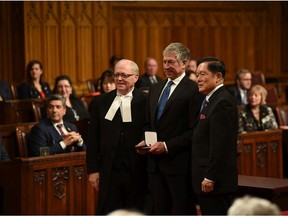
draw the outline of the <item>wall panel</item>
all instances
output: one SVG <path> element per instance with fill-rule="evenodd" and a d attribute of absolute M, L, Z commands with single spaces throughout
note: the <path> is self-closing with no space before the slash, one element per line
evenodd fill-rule
<path fill-rule="evenodd" d="M 11 39 L 12 33 L 12 22 L 7 21 L 13 16 L 13 3 L 1 3 L 1 20 L 8 33 L 1 29 L 1 33 L 8 43 L 0 42 L 2 52 L 0 56 L 1 65 L 8 60 L 9 65 L 1 66 L 2 70 L 13 70 L 13 57 L 11 49 L 16 37 L 25 39 L 25 49 L 22 55 L 26 65 L 30 59 L 40 59 L 43 63 L 47 82 L 53 83 L 55 77 L 61 73 L 70 75 L 75 83 L 82 83 L 87 79 L 98 77 L 107 68 L 110 56 L 117 54 L 135 60 L 143 74 L 143 64 L 146 57 L 151 56 L 156 58 L 160 64 L 161 71 L 162 53 L 163 48 L 172 42 L 178 41 L 188 45 L 194 58 L 200 58 L 207 55 L 215 55 L 224 60 L 227 67 L 227 82 L 233 82 L 235 69 L 245 67 L 252 71 L 261 70 L 268 76 L 288 77 L 287 67 L 288 44 L 284 37 L 288 33 L 287 3 L 277 2 L 228 2 L 147 2 L 143 1 L 123 2 L 112 1 L 104 2 L 95 1 L 69 2 L 45 2 L 23 1 L 24 37 L 20 34 Z M 22 63 L 23 71 L 22 76 L 6 75 L 11 81 L 26 77 Z M 21 58 L 14 58 L 17 62 L 21 63 Z M 6 11 L 6 7 L 12 9 Z"/>

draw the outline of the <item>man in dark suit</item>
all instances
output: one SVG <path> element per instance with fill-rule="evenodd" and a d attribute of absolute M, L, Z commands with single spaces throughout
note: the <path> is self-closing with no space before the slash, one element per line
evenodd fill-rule
<path fill-rule="evenodd" d="M 3 80 L 0 80 L 0 101 L 3 100 L 10 100 L 11 98 L 10 89 L 8 84 L 7 81 Z"/>
<path fill-rule="evenodd" d="M 252 80 L 252 75 L 250 71 L 246 69 L 239 69 L 236 71 L 235 80 L 235 85 L 232 86 L 228 88 L 228 91 L 234 96 L 237 101 L 237 105 L 245 105 L 248 103 L 247 99 L 247 93 L 250 88 L 251 88 Z"/>
<path fill-rule="evenodd" d="M 237 105 L 233 97 L 223 86 L 225 75 L 225 67 L 223 62 L 214 57 L 206 57 L 198 61 L 197 73 L 199 91 L 206 95 L 198 120 L 193 130 L 192 145 L 192 183 L 194 191 L 198 195 L 198 199 L 202 215 L 206 215 L 210 214 L 217 215 L 225 215 L 231 204 L 233 193 L 237 191 L 238 180 L 237 169 L 237 145 L 238 123 Z"/>
<path fill-rule="evenodd" d="M 29 144 L 29 156 L 40 156 L 40 147 L 49 147 L 50 151 L 50 154 L 55 154 L 64 153 L 83 150 L 85 147 L 83 140 L 78 132 L 77 127 L 73 124 L 62 120 L 66 112 L 66 105 L 65 98 L 59 95 L 55 94 L 48 97 L 46 103 L 47 117 L 33 127 L 30 132 L 28 146 Z"/>
<path fill-rule="evenodd" d="M 193 201 L 190 171 L 190 144 L 188 141 L 180 142 L 175 142 L 174 138 L 181 135 L 190 130 L 198 115 L 203 97 L 198 92 L 197 84 L 188 78 L 185 74 L 185 70 L 190 58 L 190 50 L 181 43 L 172 43 L 165 48 L 163 52 L 163 68 L 168 80 L 151 86 L 148 99 L 148 120 L 149 124 L 147 130 L 157 132 L 158 141 L 152 145 L 150 150 L 146 152 L 148 155 L 148 167 L 149 187 L 151 191 L 154 208 L 153 214 L 196 214 L 196 210 Z M 166 89 L 170 87 L 169 97 L 165 106 L 162 99 L 166 93 Z M 145 154 L 145 150 L 137 150 L 141 154 Z M 142 142 L 136 146 L 139 147 L 145 144 Z"/>
<path fill-rule="evenodd" d="M 155 84 L 162 80 L 159 76 L 157 76 L 158 65 L 156 59 L 149 57 L 145 60 L 145 65 L 144 63 L 145 69 L 145 74 L 139 78 L 135 85 L 138 88 L 145 91 L 145 90 L 149 91 L 150 86 L 153 84 Z"/>
<path fill-rule="evenodd" d="M 147 99 L 147 95 L 138 89 L 133 87 L 138 79 L 139 71 L 137 64 L 132 61 L 126 59 L 122 59 L 116 64 L 114 77 L 116 86 L 116 90 L 110 92 L 96 97 L 91 105 L 91 122 L 88 134 L 87 157 L 87 168 L 91 185 L 97 190 L 99 190 L 97 209 L 97 214 L 106 214 L 117 209 L 125 209 L 129 208 L 141 211 L 144 203 L 146 188 L 146 156 L 136 154 L 135 145 L 141 141 L 145 119 L 145 111 Z"/>

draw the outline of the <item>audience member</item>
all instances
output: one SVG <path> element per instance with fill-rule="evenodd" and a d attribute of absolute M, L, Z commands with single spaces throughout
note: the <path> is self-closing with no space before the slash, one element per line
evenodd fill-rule
<path fill-rule="evenodd" d="M 231 207 L 229 208 L 228 213 L 229 216 L 236 215 L 246 215 L 244 216 L 253 215 L 282 215 L 278 206 L 265 199 L 256 197 L 245 196 L 241 198 L 237 198 L 233 203 Z"/>
<path fill-rule="evenodd" d="M 250 71 L 246 69 L 239 69 L 236 71 L 235 80 L 235 85 L 232 86 L 228 88 L 228 90 L 235 98 L 237 100 L 237 104 L 239 105 L 244 104 L 245 106 L 248 102 L 247 97 L 247 93 L 250 88 L 251 88 L 252 80 L 252 75 Z"/>
<path fill-rule="evenodd" d="M 196 73 L 197 65 L 197 60 L 193 58 L 190 58 L 190 60 L 188 64 L 187 70 L 190 70 L 194 72 L 195 73 Z"/>
<path fill-rule="evenodd" d="M 266 105 L 265 104 L 266 97 L 267 95 L 267 91 L 263 86 L 259 85 L 255 85 L 249 90 L 248 95 L 248 103 L 246 106 L 242 107 L 239 108 L 239 133 L 249 132 L 256 131 L 260 131 L 272 129 L 277 129 L 278 127 L 277 121 L 271 108 Z"/>
<path fill-rule="evenodd" d="M 115 89 L 116 89 L 116 87 L 113 75 L 114 75 L 114 71 L 113 71 L 109 69 L 107 70 L 105 70 L 102 74 L 100 78 L 100 93 L 106 93 L 111 91 Z"/>
<path fill-rule="evenodd" d="M 237 191 L 238 183 L 237 160 L 238 117 L 237 108 L 237 104 L 233 97 L 224 87 L 225 71 L 225 66 L 223 62 L 214 57 L 204 57 L 198 61 L 197 74 L 199 91 L 207 96 L 203 101 L 198 120 L 193 129 L 191 158 L 192 184 L 194 190 L 197 195 L 202 215 L 225 215 L 233 199 L 233 193 Z"/>
<path fill-rule="evenodd" d="M 151 85 L 157 83 L 162 80 L 159 76 L 157 76 L 158 65 L 156 59 L 149 57 L 145 60 L 145 62 L 144 67 L 145 65 L 145 71 L 144 75 L 139 78 L 135 86 L 140 89 L 143 90 L 149 90 L 149 89 Z"/>
<path fill-rule="evenodd" d="M 2 138 L 0 135 L 0 160 L 9 160 L 9 156 L 3 143 L 2 142 Z"/>
<path fill-rule="evenodd" d="M 41 62 L 37 60 L 33 60 L 28 63 L 26 71 L 27 75 L 27 82 L 23 82 L 18 88 L 18 95 L 19 99 L 26 99 L 31 98 L 40 99 L 44 99 L 51 94 L 51 92 L 49 84 L 45 82 L 43 82 L 43 70 Z"/>
<path fill-rule="evenodd" d="M 56 76 L 53 92 L 54 94 L 58 94 L 64 97 L 66 101 L 66 113 L 63 118 L 64 121 L 70 121 L 68 122 L 78 121 L 82 119 L 89 118 L 89 113 L 84 104 L 79 98 L 77 98 L 75 94 L 73 89 L 72 82 L 69 76 L 65 75 L 61 75 L 57 77 Z"/>
<path fill-rule="evenodd" d="M 124 59 L 121 55 L 112 55 L 110 59 L 109 60 L 109 69 L 113 71 L 114 71 L 114 68 L 117 63 L 121 60 Z"/>
<path fill-rule="evenodd" d="M 197 79 L 196 72 L 193 71 L 189 69 L 188 68 L 185 72 L 189 79 L 193 80 L 193 81 L 197 82 Z"/>
<path fill-rule="evenodd" d="M 0 80 L 0 101 L 5 100 L 10 100 L 11 98 L 10 90 L 9 85 L 6 80 Z"/>
<path fill-rule="evenodd" d="M 87 157 L 87 168 L 89 175 L 89 180 L 93 188 L 99 191 L 97 209 L 97 214 L 106 214 L 118 209 L 133 209 L 141 211 L 144 205 L 144 201 L 146 189 L 146 157 L 137 154 L 135 150 L 135 144 L 141 141 L 145 119 L 145 112 L 147 95 L 134 87 L 139 75 L 139 70 L 137 64 L 127 59 L 122 59 L 116 64 L 114 78 L 115 78 L 116 90 L 100 95 L 95 98 L 91 107 L 91 121 L 88 134 Z"/>
<path fill-rule="evenodd" d="M 196 209 L 194 205 L 191 183 L 190 154 L 191 145 L 189 141 L 181 142 L 175 141 L 175 138 L 190 130 L 195 122 L 199 112 L 202 99 L 198 91 L 197 84 L 189 79 L 185 74 L 186 67 L 190 58 L 190 51 L 187 47 L 180 43 L 171 43 L 163 50 L 163 67 L 165 75 L 168 79 L 151 86 L 148 98 L 148 117 L 147 115 L 148 124 L 147 131 L 153 131 L 157 132 L 158 141 L 151 146 L 150 150 L 136 150 L 141 154 L 148 154 L 148 171 L 149 187 L 151 192 L 154 210 L 153 214 L 165 215 L 174 214 L 188 214 L 192 215 L 196 214 Z M 146 144 L 144 140 L 137 145 L 138 148 Z"/>
<path fill-rule="evenodd" d="M 78 132 L 77 127 L 73 124 L 63 120 L 66 110 L 66 103 L 65 99 L 61 95 L 53 94 L 47 98 L 46 102 L 47 118 L 45 118 L 39 123 L 32 127 L 31 131 L 29 135 L 29 143 L 28 141 L 29 149 L 29 156 L 40 156 L 40 147 L 50 147 L 50 154 L 55 154 L 71 152 L 84 150 L 85 146 L 83 140 Z"/>

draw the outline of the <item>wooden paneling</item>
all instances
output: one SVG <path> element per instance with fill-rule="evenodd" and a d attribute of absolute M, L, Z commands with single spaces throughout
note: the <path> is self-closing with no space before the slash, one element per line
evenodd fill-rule
<path fill-rule="evenodd" d="M 11 161 L 0 163 L 0 170 L 1 174 L 0 185 L 3 189 L 3 214 L 13 214 L 18 215 L 22 214 L 35 215 L 88 215 L 95 214 L 97 198 L 97 192 L 89 185 L 86 167 L 86 152 L 78 152 L 74 153 L 62 154 L 30 158 L 17 158 Z"/>
<path fill-rule="evenodd" d="M 159 75 L 163 77 L 161 62 L 163 48 L 172 42 L 178 41 L 188 46 L 193 57 L 198 58 L 209 55 L 215 55 L 224 60 L 227 70 L 226 82 L 233 82 L 235 69 L 245 67 L 252 71 L 263 71 L 267 77 L 275 76 L 280 77 L 288 77 L 286 64 L 288 45 L 286 38 L 288 30 L 287 3 L 279 2 L 230 2 L 183 2 L 164 1 L 158 2 L 132 1 L 109 1 L 105 2 L 95 1 L 81 2 L 23 1 L 24 34 L 13 37 L 11 42 L 12 30 L 8 35 L 4 35 L 8 42 L 0 42 L 9 55 L 9 59 L 14 57 L 11 52 L 12 45 L 17 38 L 25 38 L 25 52 L 17 54 L 25 59 L 26 65 L 30 59 L 38 59 L 43 62 L 46 81 L 53 83 L 56 76 L 60 74 L 68 74 L 76 84 L 82 84 L 86 79 L 97 78 L 107 68 L 110 56 L 117 54 L 133 60 L 138 64 L 142 74 L 144 69 L 143 63 L 147 56 L 155 57 L 159 63 Z M 6 21 L 13 16 L 13 3 L 1 3 L 1 18 Z M 17 67 L 23 67 L 21 76 L 12 75 L 11 80 L 16 80 L 25 76 L 23 64 Z M 5 66 L 4 70 L 13 70 L 12 66 L 13 60 L 8 60 L 9 65 Z M 7 57 L 1 52 L 0 61 L 4 63 Z M 4 28 L 12 29 L 11 23 L 5 23 Z M 4 8 L 8 7 L 12 10 L 7 14 Z"/>
<path fill-rule="evenodd" d="M 239 134 L 239 141 L 238 145 L 239 149 L 238 168 L 238 174 L 242 175 L 255 176 L 267 177 L 278 178 L 283 178 L 282 142 L 282 131 L 279 129 L 277 130 L 261 131 Z"/>

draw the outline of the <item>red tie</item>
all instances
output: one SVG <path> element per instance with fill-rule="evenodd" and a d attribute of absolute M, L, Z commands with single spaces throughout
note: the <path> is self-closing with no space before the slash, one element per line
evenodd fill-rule
<path fill-rule="evenodd" d="M 63 130 L 62 129 L 63 125 L 61 124 L 57 124 L 59 125 L 56 125 L 63 139 L 65 136 L 66 136 Z M 72 146 L 69 146 L 69 150 L 72 152 L 74 152 L 75 151 L 74 146 L 70 145 Z"/>
<path fill-rule="evenodd" d="M 64 125 L 61 124 L 57 124 L 59 125 L 56 125 L 60 133 L 63 138 L 65 137 L 65 134 L 63 130 L 62 131 L 62 126 Z"/>

